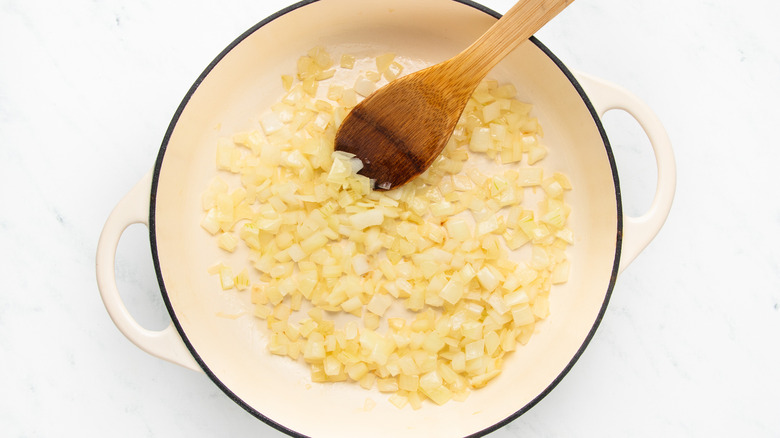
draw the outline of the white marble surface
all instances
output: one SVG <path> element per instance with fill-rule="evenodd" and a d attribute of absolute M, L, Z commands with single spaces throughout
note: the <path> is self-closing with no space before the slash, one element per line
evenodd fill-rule
<path fill-rule="evenodd" d="M 776 175 L 780 152 L 776 127 L 780 117 L 780 27 L 780 3 L 770 0 L 727 1 L 723 0 L 579 0 L 536 36 L 570 67 L 620 84 L 646 101 L 665 123 L 675 148 L 678 167 L 677 198 L 665 228 L 619 279 L 605 318 L 589 348 L 561 384 L 526 415 L 491 435 L 496 437 L 597 436 L 780 436 L 780 205 Z M 230 401 L 208 378 L 147 355 L 128 342 L 112 324 L 100 300 L 95 281 L 95 252 L 98 235 L 112 207 L 152 165 L 172 113 L 193 81 L 220 50 L 251 25 L 287 4 L 283 1 L 90 1 L 0 0 L 0 245 L 0 436 L 238 437 L 281 436 Z M 145 227 L 133 225 L 120 242 L 117 271 L 123 295 L 139 321 L 155 330 L 168 324 L 154 277 Z M 634 122 L 612 114 L 606 121 L 618 157 L 628 213 L 641 213 L 649 204 L 655 180 L 652 154 Z M 483 3 L 502 13 L 512 5 L 510 0 L 487 0 Z"/>

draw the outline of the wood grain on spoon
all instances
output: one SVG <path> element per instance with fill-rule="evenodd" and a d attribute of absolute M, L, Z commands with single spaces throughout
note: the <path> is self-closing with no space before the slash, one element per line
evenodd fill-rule
<path fill-rule="evenodd" d="M 354 154 L 363 161 L 364 166 L 360 173 L 374 180 L 376 189 L 389 189 L 401 186 L 426 170 L 445 147 L 474 89 L 493 67 L 519 44 L 526 40 L 574 0 L 521 0 L 476 41 L 461 53 L 446 61 L 397 79 L 370 95 L 353 109 L 343 121 L 337 133 L 335 144 L 336 149 Z"/>

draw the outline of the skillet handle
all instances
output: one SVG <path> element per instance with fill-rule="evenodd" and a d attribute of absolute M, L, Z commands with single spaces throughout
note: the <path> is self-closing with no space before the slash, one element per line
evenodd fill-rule
<path fill-rule="evenodd" d="M 99 239 L 96 257 L 96 270 L 98 287 L 104 304 L 115 325 L 131 342 L 148 353 L 171 362 L 196 371 L 203 371 L 188 350 L 173 324 L 160 331 L 152 331 L 141 326 L 131 315 L 124 304 L 118 290 L 115 275 L 115 257 L 120 237 L 128 226 L 139 223 L 149 226 L 148 217 L 151 187 L 153 171 L 149 171 L 117 205 L 107 219 Z"/>
<path fill-rule="evenodd" d="M 676 187 L 676 165 L 670 140 L 660 120 L 644 102 L 623 88 L 613 84 L 582 73 L 576 73 L 577 79 L 585 90 L 600 118 L 609 110 L 618 109 L 626 111 L 638 122 L 648 137 L 654 152 L 657 169 L 657 182 L 655 194 L 649 210 L 639 217 L 624 216 L 623 241 L 619 268 L 619 272 L 623 271 L 655 237 L 663 225 L 671 209 Z"/>

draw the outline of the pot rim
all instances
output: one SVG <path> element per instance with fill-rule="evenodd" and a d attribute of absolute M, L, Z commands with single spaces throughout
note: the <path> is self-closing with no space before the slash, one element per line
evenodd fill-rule
<path fill-rule="evenodd" d="M 274 13 L 252 26 L 234 40 L 214 58 L 199 76 L 187 92 L 177 108 L 165 133 L 153 170 L 150 199 L 149 218 L 149 233 L 152 257 L 157 279 L 165 306 L 177 331 L 187 349 L 204 372 L 228 397 L 252 415 L 277 430 L 294 437 L 308 437 L 303 434 L 281 424 L 268 417 L 243 400 L 227 387 L 205 363 L 188 338 L 172 306 L 163 277 L 157 247 L 156 216 L 156 204 L 157 192 L 162 165 L 169 141 L 181 115 L 202 82 L 228 53 L 253 33 L 269 23 L 295 10 L 320 0 L 301 0 Z M 594 107 L 587 95 L 570 70 L 546 47 L 534 35 L 528 39 L 548 57 L 564 74 L 585 104 L 600 134 L 610 166 L 615 189 L 617 226 L 616 235 L 616 249 L 608 287 L 603 301 L 593 324 L 579 348 L 564 368 L 548 386 L 529 402 L 506 418 L 466 437 L 480 437 L 493 432 L 507 425 L 528 411 L 552 391 L 569 372 L 588 346 L 603 318 L 616 282 L 621 254 L 624 216 L 616 162 L 606 132 Z M 472 0 L 452 0 L 480 11 L 497 19 L 501 17 L 500 13 Z"/>

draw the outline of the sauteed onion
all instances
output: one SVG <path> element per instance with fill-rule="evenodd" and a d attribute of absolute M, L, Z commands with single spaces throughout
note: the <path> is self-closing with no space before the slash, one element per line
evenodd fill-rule
<path fill-rule="evenodd" d="M 357 55 L 342 54 L 337 65 L 327 51 L 318 46 L 299 59 L 296 74 L 283 76 L 284 97 L 259 118 L 258 127 L 221 140 L 215 149 L 218 174 L 204 192 L 202 227 L 215 237 L 216 244 L 226 252 L 245 252 L 253 269 L 238 269 L 220 262 L 211 268 L 224 290 L 250 290 L 255 316 L 267 321 L 269 352 L 308 364 L 313 382 L 356 381 L 361 387 L 391 394 L 389 401 L 401 409 L 408 404 L 417 409 L 426 398 L 438 404 L 465 399 L 471 390 L 482 387 L 500 374 L 506 354 L 528 342 L 538 323 L 550 313 L 549 295 L 553 285 L 568 281 L 569 262 L 565 250 L 574 240 L 566 221 L 571 211 L 563 197 L 572 188 L 567 176 L 538 166 L 547 154 L 539 121 L 531 115 L 533 106 L 516 99 L 516 87 L 487 79 L 477 88 L 444 152 L 426 172 L 407 185 L 388 192 L 371 191 L 371 181 L 358 173 L 362 165 L 356 157 L 333 151 L 334 133 L 348 111 L 366 94 L 403 73 L 403 63 L 392 53 L 377 56 L 370 65 Z M 336 79 L 345 70 L 358 75 L 348 87 Z"/>

